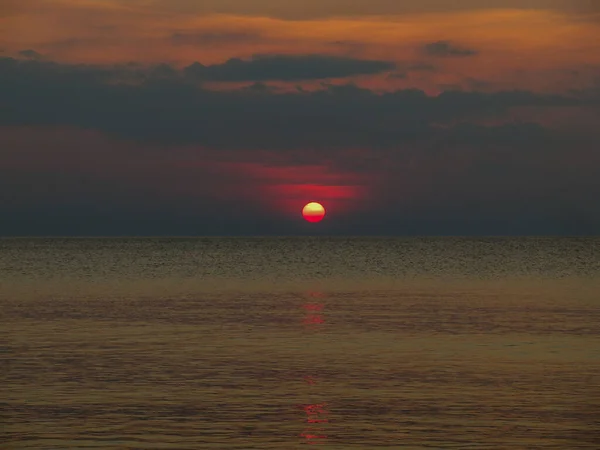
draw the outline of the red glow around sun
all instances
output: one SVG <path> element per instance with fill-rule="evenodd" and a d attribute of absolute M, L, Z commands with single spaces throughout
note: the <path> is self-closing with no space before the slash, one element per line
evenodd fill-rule
<path fill-rule="evenodd" d="M 305 205 L 302 211 L 302 215 L 306 221 L 314 223 L 319 222 L 324 218 L 325 214 L 325 210 L 323 206 L 319 203 L 315 202 L 312 202 Z"/>

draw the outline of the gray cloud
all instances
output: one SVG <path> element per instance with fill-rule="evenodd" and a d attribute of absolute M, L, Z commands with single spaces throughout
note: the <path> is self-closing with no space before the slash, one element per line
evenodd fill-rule
<path fill-rule="evenodd" d="M 329 230 L 334 233 L 398 234 L 407 233 L 509 233 L 594 234 L 600 227 L 599 195 L 597 134 L 569 133 L 533 123 L 501 122 L 513 108 L 526 106 L 547 107 L 598 105 L 597 93 L 578 92 L 573 98 L 516 91 L 490 93 L 449 91 L 433 97 L 417 89 L 378 93 L 352 85 L 324 85 L 320 91 L 277 92 L 260 83 L 244 89 L 217 92 L 204 89 L 167 64 L 147 69 L 138 65 L 100 67 L 0 58 L 0 125 L 4 126 L 0 148 L 0 202 L 8 219 L 1 222 L 0 234 L 30 233 L 136 234 L 251 233 L 294 233 L 296 228 L 265 211 L 261 223 L 252 220 L 255 203 L 245 195 L 261 178 L 259 172 L 249 181 L 241 175 L 221 173 L 215 163 L 247 161 L 274 162 L 285 166 L 320 164 L 370 180 L 374 210 L 362 219 L 347 217 Z M 219 223 L 212 221 L 201 211 L 219 211 Z M 473 118 L 491 120 L 488 126 L 473 124 Z M 66 132 L 75 134 L 74 142 L 61 141 Z M 23 130 L 11 141 L 7 129 Z M 222 192 L 231 192 L 234 198 L 216 198 Z M 82 130 L 98 130 L 95 135 Z"/>
<path fill-rule="evenodd" d="M 251 89 L 227 91 L 210 91 L 198 87 L 168 65 L 162 65 L 149 70 L 134 66 L 103 68 L 82 65 L 72 66 L 46 62 L 24 61 L 5 58 L 0 60 L 0 86 L 4 107 L 0 114 L 0 123 L 19 125 L 51 125 L 58 124 L 97 129 L 130 137 L 176 143 L 192 143 L 225 148 L 331 148 L 355 146 L 388 148 L 431 136 L 437 124 L 473 117 L 499 117 L 515 106 L 565 106 L 583 104 L 585 100 L 517 91 L 491 93 L 448 91 L 432 98 L 421 91 L 409 89 L 380 94 L 351 85 L 329 86 L 314 92 L 277 93 L 260 84 Z M 441 128 L 435 134 L 445 133 Z"/>
<path fill-rule="evenodd" d="M 390 79 L 407 79 L 408 77 L 408 76 L 407 72 L 392 72 L 394 73 L 390 73 L 387 78 Z"/>
<path fill-rule="evenodd" d="M 36 60 L 41 60 L 43 56 L 39 53 L 34 50 L 29 49 L 27 50 L 22 50 L 18 52 L 19 55 L 26 58 Z"/>
<path fill-rule="evenodd" d="M 427 72 L 433 72 L 437 71 L 437 69 L 434 65 L 422 62 L 415 62 L 417 63 L 413 63 L 406 66 L 406 70 L 410 71 Z"/>
<path fill-rule="evenodd" d="M 4 219 L 0 224 L 0 234 L 159 235 L 301 233 L 300 220 L 290 221 L 263 207 L 259 202 L 261 173 L 250 176 L 220 171 L 218 163 L 228 160 L 267 163 L 274 160 L 288 166 L 323 164 L 326 160 L 333 172 L 353 173 L 372 183 L 370 197 L 366 202 L 353 198 L 355 214 L 345 215 L 336 211 L 326 231 L 333 234 L 597 234 L 600 223 L 600 209 L 596 200 L 600 192 L 597 170 L 600 161 L 585 155 L 593 145 L 584 139 L 558 135 L 534 124 L 510 124 L 496 127 L 465 125 L 444 130 L 432 130 L 435 139 L 385 150 L 368 149 L 366 165 L 361 157 L 343 149 L 312 152 L 300 149 L 286 153 L 283 159 L 241 148 L 229 151 L 206 151 L 170 145 L 163 147 L 128 139 L 108 138 L 105 134 L 58 127 L 11 127 L 0 129 L 0 147 L 12 153 L 0 155 L 0 202 L 3 206 Z"/>
<path fill-rule="evenodd" d="M 319 55 L 258 55 L 248 60 L 233 58 L 221 64 L 206 66 L 196 62 L 184 69 L 186 74 L 200 80 L 233 82 L 248 81 L 266 81 L 270 80 L 293 81 L 348 77 L 356 75 L 373 74 L 391 70 L 395 67 L 394 63 L 383 61 L 375 61 L 333 56 Z"/>
<path fill-rule="evenodd" d="M 427 55 L 437 57 L 464 57 L 475 56 L 478 52 L 474 50 L 460 47 L 453 44 L 449 41 L 436 41 L 438 42 L 429 43 L 423 46 L 422 51 Z"/>

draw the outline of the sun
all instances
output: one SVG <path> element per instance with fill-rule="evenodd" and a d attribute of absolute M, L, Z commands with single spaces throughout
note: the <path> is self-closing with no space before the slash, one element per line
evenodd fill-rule
<path fill-rule="evenodd" d="M 325 214 L 325 209 L 320 203 L 316 202 L 310 202 L 304 206 L 302 212 L 303 218 L 309 222 L 315 223 L 320 222 L 324 218 Z"/>

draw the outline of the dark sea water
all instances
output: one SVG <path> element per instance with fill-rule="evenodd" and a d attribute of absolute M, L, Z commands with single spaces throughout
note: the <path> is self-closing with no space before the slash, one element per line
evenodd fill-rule
<path fill-rule="evenodd" d="M 107 239 L 1 239 L 0 248 L 1 365 L 0 380 L 1 448 L 62 449 L 85 448 L 145 449 L 294 449 L 313 444 L 329 449 L 600 449 L 600 239 L 507 238 L 487 239 L 431 238 L 411 239 L 313 238 Z"/>

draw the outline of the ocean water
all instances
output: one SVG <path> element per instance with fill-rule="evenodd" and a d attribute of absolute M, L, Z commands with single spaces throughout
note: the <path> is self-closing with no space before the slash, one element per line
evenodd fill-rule
<path fill-rule="evenodd" d="M 144 449 L 294 449 L 316 444 L 325 449 L 598 449 L 600 441 L 600 238 L 405 238 L 278 238 L 0 239 L 0 362 L 0 448 L 63 449 L 88 448 Z"/>

